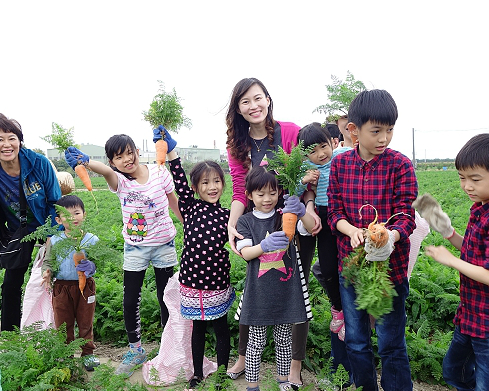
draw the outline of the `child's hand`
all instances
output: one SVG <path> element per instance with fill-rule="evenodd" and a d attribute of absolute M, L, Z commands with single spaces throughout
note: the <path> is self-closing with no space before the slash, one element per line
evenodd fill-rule
<path fill-rule="evenodd" d="M 40 284 L 40 286 L 43 286 L 44 288 L 49 290 L 51 287 L 51 271 L 48 269 L 44 271 L 42 275 L 42 280 Z"/>
<path fill-rule="evenodd" d="M 278 231 L 274 232 L 261 241 L 260 245 L 264 253 L 267 253 L 279 250 L 286 249 L 289 244 L 289 240 L 284 231 Z"/>
<path fill-rule="evenodd" d="M 70 146 L 65 151 L 65 159 L 72 169 L 75 169 L 76 166 L 80 164 L 84 164 L 85 165 L 89 163 L 89 156 L 78 149 L 76 147 Z"/>
<path fill-rule="evenodd" d="M 310 183 L 316 185 L 319 178 L 320 174 L 319 170 L 308 170 L 306 175 L 302 178 L 302 184 L 305 184 Z"/>
<path fill-rule="evenodd" d="M 300 218 L 304 216 L 306 211 L 306 209 L 305 205 L 301 203 L 299 197 L 286 194 L 284 197 L 284 201 L 285 205 L 283 209 L 282 210 L 283 213 L 291 213 L 296 214 L 298 218 Z"/>
<path fill-rule="evenodd" d="M 79 272 L 84 272 L 86 277 L 88 278 L 94 275 L 96 270 L 95 264 L 87 259 L 84 259 L 80 261 L 80 262 L 76 267 L 76 271 Z"/>
<path fill-rule="evenodd" d="M 434 198 L 428 193 L 426 193 L 416 199 L 412 205 L 429 224 L 431 228 L 440 233 L 445 238 L 453 237 L 454 229 L 452 226 L 450 218 L 442 209 L 440 205 L 435 198 Z"/>
<path fill-rule="evenodd" d="M 351 233 L 348 234 L 351 240 L 351 245 L 353 249 L 354 249 L 363 243 L 364 243 L 364 239 L 363 230 L 364 229 L 354 228 Z"/>
<path fill-rule="evenodd" d="M 451 267 L 452 267 L 452 263 L 451 261 L 456 258 L 450 251 L 443 246 L 427 246 L 425 249 L 425 254 L 428 256 L 432 257 L 433 259 L 441 264 Z"/>
<path fill-rule="evenodd" d="M 381 247 L 377 247 L 372 244 L 369 237 L 365 242 L 366 260 L 372 262 L 379 261 L 383 261 L 387 260 L 394 249 L 395 235 L 394 231 L 390 230 L 387 230 L 389 237 L 388 241 L 385 245 Z"/>
<path fill-rule="evenodd" d="M 162 139 L 167 142 L 168 147 L 168 151 L 166 152 L 170 152 L 176 147 L 177 143 L 176 140 L 173 139 L 168 131 L 164 126 L 160 125 L 159 124 L 159 128 L 153 129 L 153 142 L 157 143 L 157 141 Z"/>

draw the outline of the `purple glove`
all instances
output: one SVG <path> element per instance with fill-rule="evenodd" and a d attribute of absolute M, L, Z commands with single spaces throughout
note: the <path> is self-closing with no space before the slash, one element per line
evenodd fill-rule
<path fill-rule="evenodd" d="M 157 143 L 157 141 L 162 139 L 167 142 L 168 148 L 168 152 L 170 152 L 174 149 L 177 144 L 176 140 L 172 139 L 171 135 L 165 127 L 159 124 L 159 128 L 153 129 L 153 142 Z"/>
<path fill-rule="evenodd" d="M 271 252 L 279 250 L 286 249 L 289 243 L 289 240 L 284 231 L 278 231 L 274 232 L 261 241 L 260 245 L 265 254 L 266 253 Z"/>
<path fill-rule="evenodd" d="M 91 261 L 87 259 L 82 259 L 76 268 L 76 272 L 84 272 L 86 277 L 88 278 L 94 275 L 96 270 L 95 264 Z"/>
<path fill-rule="evenodd" d="M 72 169 L 75 169 L 76 166 L 80 164 L 87 164 L 89 161 L 89 156 L 78 149 L 76 147 L 70 146 L 65 151 L 65 159 Z"/>
<path fill-rule="evenodd" d="M 304 216 L 306 212 L 306 208 L 304 204 L 301 203 L 299 197 L 286 194 L 284 197 L 285 205 L 285 206 L 282 210 L 283 213 L 291 213 L 295 214 L 300 218 Z"/>

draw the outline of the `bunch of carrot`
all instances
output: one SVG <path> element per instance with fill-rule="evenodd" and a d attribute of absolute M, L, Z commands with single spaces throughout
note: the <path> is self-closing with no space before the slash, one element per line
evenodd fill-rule
<path fill-rule="evenodd" d="M 390 269 L 389 264 L 389 258 L 382 262 L 368 262 L 366 259 L 366 252 L 364 246 L 359 246 L 348 256 L 343 259 L 342 275 L 345 279 L 345 285 L 353 284 L 357 298 L 355 302 L 358 309 L 364 309 L 375 318 L 379 319 L 384 315 L 392 311 L 393 305 L 393 298 L 398 295 L 390 278 L 389 273 Z M 360 218 L 362 209 L 368 206 L 373 208 L 375 212 L 375 218 L 364 231 L 365 238 L 376 248 L 380 248 L 386 245 L 389 239 L 389 234 L 385 226 L 388 221 L 399 213 L 392 216 L 384 223 L 378 223 L 378 213 L 375 207 L 369 204 L 364 204 L 359 210 Z"/>

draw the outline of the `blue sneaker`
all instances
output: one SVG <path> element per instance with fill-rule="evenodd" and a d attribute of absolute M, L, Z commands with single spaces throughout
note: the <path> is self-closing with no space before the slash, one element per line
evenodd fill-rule
<path fill-rule="evenodd" d="M 99 359 L 92 354 L 93 355 L 87 355 L 82 357 L 83 361 L 84 368 L 89 372 L 94 371 L 94 368 L 99 366 L 101 364 L 100 363 Z"/>
<path fill-rule="evenodd" d="M 146 351 L 143 348 L 141 352 L 134 351 L 129 349 L 127 353 L 123 357 L 123 361 L 118 367 L 115 372 L 116 375 L 125 374 L 129 377 L 134 373 L 134 368 L 138 365 L 144 363 L 147 359 Z"/>

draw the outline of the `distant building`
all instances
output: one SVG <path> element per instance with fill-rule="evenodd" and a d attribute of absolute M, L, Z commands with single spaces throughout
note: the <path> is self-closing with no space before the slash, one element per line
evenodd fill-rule
<path fill-rule="evenodd" d="M 108 160 L 105 154 L 105 148 L 103 147 L 91 144 L 81 144 L 80 150 L 81 150 L 89 156 L 90 160 L 98 161 L 107 164 Z M 47 156 L 51 161 L 64 160 L 64 153 L 60 153 L 57 149 L 47 149 Z"/>
<path fill-rule="evenodd" d="M 183 148 L 177 147 L 175 149 L 182 161 L 186 161 L 194 163 L 200 162 L 206 160 L 210 160 L 218 162 L 221 161 L 220 149 L 187 148 Z M 143 163 L 156 164 L 156 159 L 155 152 L 149 151 L 140 152 L 140 162 Z"/>
<path fill-rule="evenodd" d="M 218 149 L 186 148 L 175 147 L 175 150 L 183 161 L 188 161 L 194 163 L 206 160 L 212 160 L 218 162 L 222 161 L 223 157 Z M 80 149 L 89 156 L 90 160 L 100 161 L 105 164 L 108 164 L 108 160 L 105 154 L 105 148 L 103 147 L 91 144 L 81 144 Z M 140 163 L 152 164 L 156 164 L 156 155 L 154 151 L 143 151 L 140 149 L 140 155 L 139 157 Z M 47 149 L 47 156 L 51 161 L 64 160 L 64 154 L 58 152 L 58 149 Z"/>

